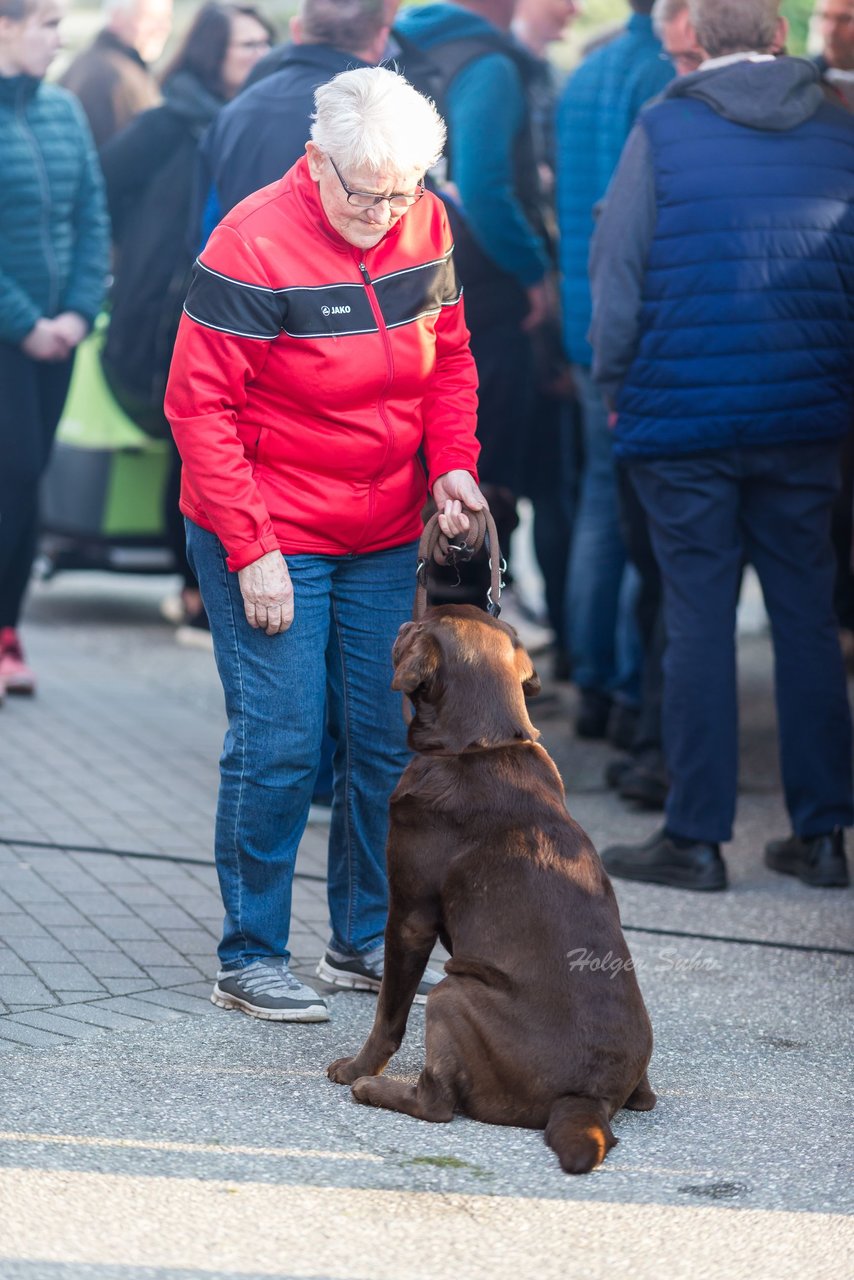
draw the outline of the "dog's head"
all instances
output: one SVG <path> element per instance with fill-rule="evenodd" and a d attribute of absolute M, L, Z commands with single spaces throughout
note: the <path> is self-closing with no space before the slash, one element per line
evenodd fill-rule
<path fill-rule="evenodd" d="M 513 628 L 472 606 L 445 606 L 428 609 L 423 620 L 402 625 L 393 649 L 395 672 L 392 687 L 409 696 L 416 711 L 409 730 L 409 745 L 418 752 L 450 755 L 483 750 L 523 741 L 534 741 L 540 736 L 528 716 L 524 698 L 537 695 L 542 687 L 532 663 Z"/>

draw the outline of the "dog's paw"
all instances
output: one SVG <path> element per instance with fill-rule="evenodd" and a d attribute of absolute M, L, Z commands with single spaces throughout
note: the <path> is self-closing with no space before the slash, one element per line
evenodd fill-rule
<path fill-rule="evenodd" d="M 378 1100 L 378 1094 L 382 1087 L 382 1083 L 378 1078 L 370 1076 L 362 1076 L 353 1083 L 351 1091 L 354 1099 L 359 1103 L 376 1106 L 380 1104 Z"/>
<path fill-rule="evenodd" d="M 356 1057 L 346 1057 L 334 1061 L 327 1069 L 327 1076 L 332 1082 L 344 1085 L 350 1085 L 360 1077 L 364 1075 L 364 1068 L 354 1067 Z"/>

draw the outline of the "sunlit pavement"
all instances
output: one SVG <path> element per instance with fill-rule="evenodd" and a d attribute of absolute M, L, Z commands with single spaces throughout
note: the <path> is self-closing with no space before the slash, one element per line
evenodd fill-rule
<path fill-rule="evenodd" d="M 330 1024 L 286 1028 L 215 1010 L 208 1001 L 221 910 L 209 851 L 223 713 L 211 655 L 178 647 L 157 606 L 170 581 L 63 574 L 35 591 L 23 635 L 41 680 L 36 700 L 8 699 L 0 714 L 0 1270 L 3 1280 L 300 1277 L 328 1280 L 538 1277 L 847 1277 L 850 1273 L 850 1092 L 851 892 L 815 891 L 772 875 L 761 864 L 762 843 L 787 829 L 777 777 L 769 645 L 761 634 L 742 638 L 742 792 L 735 840 L 726 850 L 732 889 L 707 896 L 618 883 L 622 914 L 658 1039 L 650 1077 L 661 1099 L 654 1113 L 617 1116 L 618 1145 L 595 1175 L 567 1180 L 537 1133 L 485 1127 L 462 1119 L 441 1127 L 359 1107 L 323 1076 L 326 1062 L 358 1047 L 371 1022 L 372 996 L 336 995 Z M 566 781 L 570 808 L 598 844 L 648 835 L 660 818 L 628 810 L 601 783 L 608 748 L 576 742 L 571 733 L 572 694 L 550 685 L 537 721 Z M 303 839 L 295 897 L 293 947 L 300 973 L 310 974 L 325 941 L 324 824 L 318 813 Z M 393 1074 L 415 1077 L 423 1051 L 423 1011 L 415 1010 Z"/>

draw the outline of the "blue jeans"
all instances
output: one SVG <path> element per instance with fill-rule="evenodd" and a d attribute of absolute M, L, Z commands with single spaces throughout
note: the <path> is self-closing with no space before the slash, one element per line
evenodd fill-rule
<path fill-rule="evenodd" d="M 237 574 L 227 570 L 224 550 L 216 536 L 187 521 L 188 557 L 197 576 L 210 623 L 216 661 L 225 694 L 228 725 L 222 757 L 216 828 L 216 863 L 226 915 L 219 955 L 223 969 L 237 969 L 265 956 L 287 959 L 293 873 L 298 847 L 307 821 L 324 732 L 324 708 L 335 747 L 328 876 L 331 947 L 345 954 L 364 954 L 381 946 L 387 911 L 386 846 L 389 797 L 409 759 L 400 695 L 392 692 L 392 646 L 400 625 L 411 617 L 415 586 L 416 546 L 412 544 L 372 554 L 340 556 L 294 555 L 286 558 L 295 594 L 295 620 L 287 632 L 271 637 L 246 623 Z"/>
<path fill-rule="evenodd" d="M 664 660 L 663 733 L 666 762 L 671 781 L 666 810 L 666 826 L 677 835 L 715 843 L 731 839 L 738 781 L 738 719 L 736 665 L 736 608 L 744 558 L 752 564 L 760 580 L 772 628 L 783 787 L 794 833 L 806 838 L 852 824 L 852 734 L 843 663 L 832 605 L 834 557 L 830 534 L 830 513 L 839 481 L 839 445 L 824 443 L 732 449 L 676 458 L 628 462 L 631 479 L 647 514 L 664 593 L 666 644 Z"/>
<path fill-rule="evenodd" d="M 571 367 L 581 406 L 584 458 L 569 561 L 566 597 L 567 623 L 574 682 L 582 689 L 593 689 L 612 694 L 624 701 L 636 704 L 639 699 L 641 649 L 634 614 L 638 583 L 635 569 L 628 564 L 620 523 L 618 495 L 607 408 L 588 368 L 576 365 Z"/>

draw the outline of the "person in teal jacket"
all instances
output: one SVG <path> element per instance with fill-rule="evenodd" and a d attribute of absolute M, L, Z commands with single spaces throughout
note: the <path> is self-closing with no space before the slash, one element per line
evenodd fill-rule
<path fill-rule="evenodd" d="M 38 489 L 69 385 L 75 349 L 89 331 L 102 302 L 108 266 L 109 230 L 102 180 L 89 129 L 78 102 L 67 92 L 42 80 L 58 49 L 63 0 L 0 0 L 0 388 L 0 693 L 34 693 L 35 677 L 23 658 L 16 627 L 35 552 L 38 523 Z"/>

